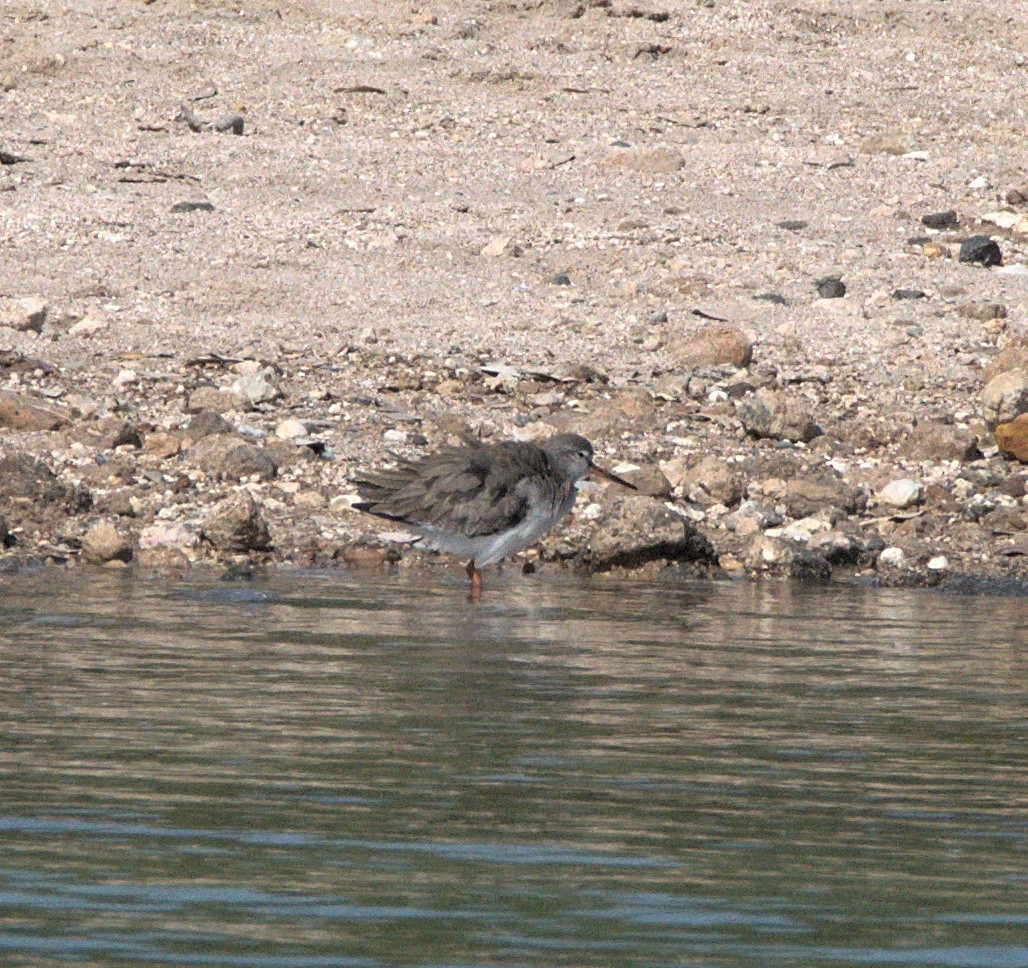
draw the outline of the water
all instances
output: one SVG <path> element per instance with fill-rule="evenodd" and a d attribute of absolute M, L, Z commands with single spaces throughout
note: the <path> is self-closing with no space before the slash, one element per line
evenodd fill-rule
<path fill-rule="evenodd" d="M 332 968 L 339 966 L 990 966 L 1028 966 L 1028 766 L 1025 694 L 1026 600 L 972 599 L 921 593 L 712 584 L 660 587 L 582 584 L 568 576 L 492 580 L 485 603 L 475 607 L 446 579 L 373 581 L 325 575 L 265 584 L 176 584 L 47 574 L 5 579 L 0 596 L 0 965 L 173 965 Z"/>

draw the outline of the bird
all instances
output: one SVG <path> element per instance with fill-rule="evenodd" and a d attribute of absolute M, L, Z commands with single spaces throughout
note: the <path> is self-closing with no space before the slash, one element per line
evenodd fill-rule
<path fill-rule="evenodd" d="M 489 443 L 465 434 L 462 445 L 447 446 L 418 460 L 401 460 L 395 468 L 377 471 L 354 479 L 361 500 L 353 508 L 403 525 L 419 536 L 419 546 L 469 558 L 466 569 L 474 602 L 482 597 L 482 569 L 532 544 L 568 514 L 575 503 L 578 483 L 592 472 L 634 491 L 636 486 L 594 463 L 592 444 L 581 435 L 566 433 L 552 436 L 538 444 L 513 441 Z"/>

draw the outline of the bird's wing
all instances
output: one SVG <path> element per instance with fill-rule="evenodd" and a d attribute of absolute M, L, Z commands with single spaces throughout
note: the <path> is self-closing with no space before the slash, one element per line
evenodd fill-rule
<path fill-rule="evenodd" d="M 541 479 L 547 469 L 546 457 L 538 448 L 525 444 L 506 442 L 489 446 L 482 445 L 446 449 L 413 464 L 403 464 L 394 470 L 375 474 L 357 483 L 364 503 L 356 506 L 377 515 L 413 525 L 470 537 L 493 534 L 515 526 L 524 520 L 533 502 L 541 493 Z"/>

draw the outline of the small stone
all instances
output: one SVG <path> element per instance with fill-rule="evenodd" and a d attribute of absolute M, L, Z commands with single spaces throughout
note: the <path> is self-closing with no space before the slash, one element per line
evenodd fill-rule
<path fill-rule="evenodd" d="M 507 253 L 512 241 L 511 237 L 507 236 L 503 236 L 495 239 L 483 246 L 479 254 L 484 257 L 497 258 Z"/>
<path fill-rule="evenodd" d="M 616 148 L 605 155 L 605 162 L 608 167 L 640 173 L 661 174 L 671 174 L 684 168 L 686 163 L 683 155 L 675 149 L 660 147 L 653 148 Z"/>
<path fill-rule="evenodd" d="M 139 377 L 135 370 L 129 369 L 122 369 L 114 378 L 112 382 L 116 388 L 123 388 L 134 385 L 139 383 Z"/>
<path fill-rule="evenodd" d="M 560 273 L 553 276 L 551 280 L 551 283 L 556 286 L 571 286 L 571 278 L 565 273 Z"/>
<path fill-rule="evenodd" d="M 878 494 L 877 499 L 880 504 L 885 504 L 900 509 L 906 509 L 919 503 L 923 500 L 924 488 L 919 482 L 909 479 L 900 479 L 889 482 Z"/>
<path fill-rule="evenodd" d="M 139 548 L 144 551 L 162 548 L 171 548 L 184 551 L 190 549 L 196 548 L 200 540 L 200 527 L 194 522 L 168 522 L 158 521 L 144 529 L 139 536 Z"/>
<path fill-rule="evenodd" d="M 167 459 L 179 453 L 181 445 L 180 440 L 172 434 L 163 432 L 153 432 L 146 435 L 143 445 L 144 452 L 159 459 Z"/>
<path fill-rule="evenodd" d="M 407 442 L 408 438 L 407 434 L 405 431 L 397 429 L 388 429 L 383 434 L 383 439 L 387 442 L 397 444 L 403 444 Z"/>
<path fill-rule="evenodd" d="M 907 454 L 917 460 L 930 460 L 971 461 L 981 456 L 977 438 L 970 430 L 936 422 L 926 421 L 917 425 L 904 441 L 904 449 Z"/>
<path fill-rule="evenodd" d="M 309 432 L 305 424 L 297 418 L 290 418 L 280 422 L 275 429 L 275 435 L 280 438 L 287 439 L 293 439 L 307 436 Z"/>
<path fill-rule="evenodd" d="M 101 521 L 91 527 L 84 536 L 82 543 L 83 558 L 87 561 L 94 564 L 102 564 L 115 560 L 126 562 L 132 559 L 132 544 L 121 535 L 110 521 Z"/>
<path fill-rule="evenodd" d="M 915 289 L 906 289 L 903 288 L 892 291 L 892 298 L 900 301 L 907 300 L 915 300 L 926 299 L 927 295 L 924 291 Z"/>
<path fill-rule="evenodd" d="M 956 211 L 951 209 L 945 211 L 924 215 L 921 220 L 922 224 L 929 228 L 939 230 L 959 226 L 959 219 Z"/>
<path fill-rule="evenodd" d="M 960 246 L 959 261 L 963 263 L 981 264 L 986 267 L 1000 265 L 1002 261 L 1002 252 L 997 242 L 985 235 L 975 235 L 965 240 Z"/>
<path fill-rule="evenodd" d="M 926 258 L 930 259 L 949 258 L 951 254 L 948 247 L 935 242 L 929 242 L 924 244 L 922 249 L 922 253 Z"/>
<path fill-rule="evenodd" d="M 186 408 L 189 413 L 199 413 L 204 410 L 214 414 L 222 414 L 232 412 L 245 412 L 253 409 L 252 405 L 247 398 L 235 392 L 214 387 L 201 387 L 191 393 L 188 398 Z"/>
<path fill-rule="evenodd" d="M 216 209 L 212 203 L 205 201 L 184 201 L 173 204 L 170 210 L 172 214 L 178 214 L 196 212 L 212 212 Z"/>
<path fill-rule="evenodd" d="M 900 547 L 887 547 L 879 553 L 878 562 L 879 566 L 894 568 L 900 568 L 904 566 L 906 562 L 906 554 Z"/>
<path fill-rule="evenodd" d="M 942 571 L 947 570 L 950 566 L 948 558 L 942 554 L 931 558 L 927 563 L 927 568 L 932 571 Z"/>
<path fill-rule="evenodd" d="M 218 551 L 235 553 L 266 550 L 271 546 L 269 529 L 254 498 L 246 491 L 241 491 L 219 503 L 205 520 L 202 527 L 203 535 Z"/>
<path fill-rule="evenodd" d="M 807 227 L 808 223 L 803 220 L 784 220 L 775 223 L 778 228 L 789 231 L 799 231 Z"/>
<path fill-rule="evenodd" d="M 986 385 L 996 377 L 1012 370 L 1028 370 L 1028 342 L 1021 344 L 1013 344 L 1007 347 L 990 360 L 983 371 L 983 380 Z"/>
<path fill-rule="evenodd" d="M 742 480 L 738 472 L 723 459 L 713 454 L 709 454 L 690 464 L 688 458 L 680 457 L 660 464 L 661 471 L 673 487 L 682 489 L 690 500 L 702 505 L 708 505 L 716 501 L 728 507 L 738 502 L 742 493 Z"/>
<path fill-rule="evenodd" d="M 981 321 L 1006 318 L 1007 314 L 1007 307 L 1003 304 L 991 302 L 965 302 L 957 307 L 958 314 L 965 318 Z"/>
<path fill-rule="evenodd" d="M 68 422 L 63 415 L 47 407 L 39 405 L 24 396 L 0 390 L 0 427 L 18 431 L 35 432 L 56 431 Z"/>
<path fill-rule="evenodd" d="M 866 498 L 861 489 L 830 473 L 824 473 L 808 476 L 790 478 L 785 484 L 781 499 L 790 515 L 796 517 L 809 517 L 830 508 L 836 508 L 849 515 L 863 509 L 866 504 Z"/>
<path fill-rule="evenodd" d="M 0 515 L 0 551 L 10 545 L 12 541 L 8 526 L 2 515 Z"/>
<path fill-rule="evenodd" d="M 754 295 L 752 298 L 758 301 L 765 301 L 777 305 L 785 306 L 789 304 L 784 297 L 777 293 L 768 292 Z"/>
<path fill-rule="evenodd" d="M 656 463 L 626 471 L 618 475 L 635 486 L 640 494 L 663 498 L 669 497 L 673 490 L 672 485 L 659 466 Z"/>
<path fill-rule="evenodd" d="M 751 341 L 738 328 L 730 326 L 711 326 L 701 330 L 681 344 L 675 347 L 676 356 L 682 364 L 695 368 L 730 365 L 739 368 L 749 366 L 752 360 L 753 348 Z"/>
<path fill-rule="evenodd" d="M 1020 415 L 1028 412 L 1028 369 L 1016 369 L 999 374 L 984 387 L 982 402 L 983 417 L 989 429 L 994 431 L 998 424 L 1012 422 Z"/>
<path fill-rule="evenodd" d="M 233 113 L 221 117 L 214 121 L 211 126 L 216 131 L 223 133 L 230 132 L 235 135 L 240 136 L 244 134 L 245 118 L 242 114 L 237 113 Z"/>
<path fill-rule="evenodd" d="M 204 438 L 193 445 L 188 454 L 189 458 L 208 474 L 229 479 L 238 479 L 254 475 L 266 480 L 274 477 L 278 471 L 279 463 L 269 452 L 246 442 L 233 435 L 215 434 Z"/>
<path fill-rule="evenodd" d="M 327 506 L 326 498 L 320 493 L 312 490 L 298 492 L 293 498 L 293 503 L 295 507 L 309 510 L 319 510 Z"/>
<path fill-rule="evenodd" d="M 809 401 L 788 397 L 784 393 L 761 389 L 755 394 L 736 403 L 736 412 L 746 431 L 753 437 L 808 442 L 823 433 L 811 417 Z"/>
<path fill-rule="evenodd" d="M 49 308 L 47 303 L 39 297 L 27 297 L 25 298 L 0 300 L 0 325 L 19 331 L 40 333 L 47 316 Z"/>
<path fill-rule="evenodd" d="M 281 394 L 272 381 L 275 375 L 274 371 L 270 366 L 255 372 L 245 373 L 238 378 L 233 385 L 232 390 L 255 405 L 272 401 Z"/>
<path fill-rule="evenodd" d="M 880 134 L 869 136 L 862 141 L 859 147 L 860 152 L 864 154 L 884 154 L 894 156 L 901 156 L 912 150 L 912 145 L 908 136 L 900 132 L 886 132 Z"/>
<path fill-rule="evenodd" d="M 73 337 L 86 338 L 90 337 L 108 328 L 109 324 L 106 320 L 93 317 L 87 315 L 68 329 L 68 335 Z"/>
<path fill-rule="evenodd" d="M 835 299 L 845 297 L 847 290 L 845 285 L 840 278 L 830 276 L 821 278 L 816 281 L 816 289 L 820 298 L 825 299 Z"/>
<path fill-rule="evenodd" d="M 1028 413 L 1020 415 L 1012 421 L 999 424 L 995 430 L 995 439 L 1001 452 L 1022 462 L 1028 463 Z"/>

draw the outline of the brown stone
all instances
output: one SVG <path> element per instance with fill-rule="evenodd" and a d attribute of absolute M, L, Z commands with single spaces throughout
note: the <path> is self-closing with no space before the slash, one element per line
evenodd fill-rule
<path fill-rule="evenodd" d="M 212 475 L 232 479 L 256 475 L 263 479 L 270 479 L 276 475 L 279 465 L 277 460 L 263 449 L 231 435 L 217 434 L 203 438 L 188 451 L 188 457 L 202 469 Z"/>
<path fill-rule="evenodd" d="M 181 446 L 180 440 L 172 434 L 164 432 L 154 432 L 146 435 L 143 445 L 144 452 L 159 459 L 167 459 L 179 453 Z"/>
<path fill-rule="evenodd" d="M 36 297 L 28 297 L 19 299 L 8 299 L 0 300 L 0 325 L 24 332 L 40 333 L 48 313 L 48 305 L 43 299 Z"/>
<path fill-rule="evenodd" d="M 1028 370 L 1028 343 L 1019 343 L 1008 346 L 991 359 L 983 371 L 983 381 L 987 384 L 1001 374 L 1018 369 Z"/>
<path fill-rule="evenodd" d="M 83 556 L 87 562 L 98 564 L 103 564 L 115 560 L 125 562 L 131 560 L 133 551 L 131 543 L 119 533 L 112 523 L 108 521 L 101 521 L 91 527 L 83 538 L 82 545 Z"/>
<path fill-rule="evenodd" d="M 1014 421 L 999 424 L 994 431 L 997 444 L 1002 452 L 1019 460 L 1028 463 L 1028 413 L 1019 415 Z"/>
<path fill-rule="evenodd" d="M 653 148 L 616 148 L 607 153 L 604 160 L 607 168 L 620 169 L 639 173 L 668 174 L 676 172 L 685 167 L 685 160 L 682 154 L 675 149 L 663 147 Z"/>
<path fill-rule="evenodd" d="M 737 328 L 729 326 L 712 326 L 701 330 L 674 349 L 679 361 L 694 368 L 729 365 L 739 368 L 748 366 L 752 360 L 753 350 L 751 341 Z"/>
<path fill-rule="evenodd" d="M 974 460 L 981 456 L 976 435 L 969 430 L 935 422 L 923 422 L 913 429 L 904 442 L 903 448 L 908 455 L 917 460 L 948 460 L 965 461 Z"/>
<path fill-rule="evenodd" d="M 1013 369 L 1000 374 L 986 384 L 982 397 L 982 411 L 987 426 L 994 431 L 999 424 L 1010 422 L 1028 411 L 1028 369 Z"/>
<path fill-rule="evenodd" d="M 676 458 L 664 464 L 662 468 L 668 480 L 673 487 L 681 487 L 686 496 L 695 501 L 708 504 L 712 501 L 730 506 L 738 502 L 741 498 L 743 484 L 741 476 L 733 467 L 721 458 L 712 454 L 690 464 L 689 458 Z M 703 491 L 709 496 L 709 500 L 703 501 Z"/>
<path fill-rule="evenodd" d="M 39 405 L 24 396 L 0 390 L 0 426 L 14 430 L 32 432 L 57 430 L 67 423 L 67 419 L 60 413 L 47 407 Z"/>
<path fill-rule="evenodd" d="M 737 413 L 747 433 L 757 438 L 787 439 L 796 442 L 808 442 L 823 433 L 810 415 L 812 404 L 806 399 L 792 398 L 781 392 L 763 389 L 737 403 Z"/>
<path fill-rule="evenodd" d="M 832 475 L 820 475 L 812 477 L 793 478 L 786 482 L 782 498 L 790 516 L 798 518 L 811 516 L 826 508 L 834 507 L 848 514 L 854 513 L 866 506 L 866 497 L 860 488 Z"/>
<path fill-rule="evenodd" d="M 216 505 L 203 525 L 203 536 L 218 550 L 228 552 L 243 552 L 268 549 L 272 545 L 268 526 L 257 504 L 248 492 L 241 491 Z"/>
<path fill-rule="evenodd" d="M 203 410 L 210 410 L 217 414 L 221 414 L 235 411 L 240 412 L 251 411 L 253 407 L 249 400 L 243 396 L 234 392 L 213 387 L 203 387 L 194 391 L 190 395 L 187 402 L 187 411 L 191 413 L 197 413 Z"/>
<path fill-rule="evenodd" d="M 672 486 L 660 467 L 655 464 L 640 467 L 636 470 L 627 471 L 619 476 L 635 486 L 640 494 L 648 495 L 654 497 L 665 498 L 670 496 L 672 492 Z"/>

